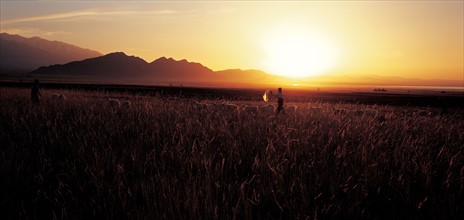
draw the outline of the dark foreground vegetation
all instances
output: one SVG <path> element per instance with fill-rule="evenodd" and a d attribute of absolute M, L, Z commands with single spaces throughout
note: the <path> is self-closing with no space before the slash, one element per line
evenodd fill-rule
<path fill-rule="evenodd" d="M 257 99 L 236 98 L 232 96 L 214 97 L 132 92 L 58 89 L 43 89 L 40 106 L 32 106 L 30 102 L 30 89 L 16 88 L 0 88 L 0 204 L 2 219 L 84 219 L 88 218 L 121 219 L 386 219 L 464 219 L 464 111 L 451 105 L 447 110 L 435 104 L 402 106 L 331 102 L 312 100 L 294 100 L 286 103 L 287 113 L 277 117 Z M 131 101 L 126 106 L 109 102 L 109 98 Z M 52 98 L 53 93 L 63 94 L 66 98 Z"/>

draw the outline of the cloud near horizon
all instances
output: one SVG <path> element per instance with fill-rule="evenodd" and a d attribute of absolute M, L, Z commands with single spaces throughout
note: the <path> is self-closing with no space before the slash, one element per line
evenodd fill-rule
<path fill-rule="evenodd" d="M 46 15 L 26 17 L 12 19 L 6 20 L 0 22 L 3 25 L 15 24 L 20 23 L 26 23 L 44 21 L 65 21 L 88 20 L 95 20 L 99 18 L 105 17 L 131 15 L 163 15 L 176 14 L 178 11 L 170 10 L 144 11 L 126 10 L 115 11 L 93 10 L 81 10 L 79 11 L 75 11 L 63 13 L 50 14 Z"/>

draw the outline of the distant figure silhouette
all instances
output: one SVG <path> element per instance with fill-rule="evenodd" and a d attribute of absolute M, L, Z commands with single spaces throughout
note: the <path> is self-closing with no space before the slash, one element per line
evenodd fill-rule
<path fill-rule="evenodd" d="M 439 100 L 441 107 L 442 111 L 440 113 L 441 115 L 445 115 L 449 113 L 447 99 L 446 101 L 446 97 L 440 97 Z"/>
<path fill-rule="evenodd" d="M 40 80 L 36 79 L 34 80 L 34 84 L 31 91 L 31 97 L 32 103 L 36 105 L 40 104 L 40 97 L 41 95 L 39 87 L 39 81 Z"/>
<path fill-rule="evenodd" d="M 284 101 L 283 97 L 282 88 L 278 88 L 278 90 L 277 95 L 274 95 L 271 90 L 271 92 L 270 92 L 273 96 L 277 98 L 277 101 L 278 105 L 276 111 L 276 115 L 277 115 L 282 111 L 284 111 L 283 105 Z"/>

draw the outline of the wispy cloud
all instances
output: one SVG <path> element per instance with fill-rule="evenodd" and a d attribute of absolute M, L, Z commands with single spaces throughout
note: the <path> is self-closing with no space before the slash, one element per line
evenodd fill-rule
<path fill-rule="evenodd" d="M 170 10 L 143 11 L 128 10 L 110 11 L 85 10 L 83 11 L 76 11 L 63 13 L 51 14 L 47 15 L 26 17 L 7 20 L 1 21 L 1 24 L 6 25 L 13 24 L 34 22 L 47 21 L 60 21 L 92 19 L 96 19 L 106 17 L 116 16 L 139 15 L 165 15 L 176 14 L 178 11 Z"/>
<path fill-rule="evenodd" d="M 71 18 L 81 17 L 93 15 L 97 14 L 95 12 L 87 11 L 76 11 L 78 12 L 73 12 L 54 14 L 49 15 L 37 16 L 27 17 L 14 19 L 6 20 L 2 21 L 1 23 L 6 25 L 7 24 L 12 24 L 28 22 L 45 21 L 51 20 L 55 20 Z"/>

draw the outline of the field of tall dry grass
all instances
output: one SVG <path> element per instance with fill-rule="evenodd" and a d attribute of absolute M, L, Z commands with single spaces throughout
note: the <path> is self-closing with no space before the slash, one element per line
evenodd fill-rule
<path fill-rule="evenodd" d="M 437 109 L 310 102 L 286 102 L 287 112 L 276 117 L 274 113 L 256 107 L 266 103 L 255 101 L 206 100 L 164 96 L 139 96 L 131 94 L 68 90 L 43 90 L 40 106 L 31 106 L 29 89 L 0 88 L 0 202 L 2 219 L 100 218 L 107 219 L 371 219 L 464 219 L 464 120 L 462 112 L 442 115 Z M 131 101 L 129 106 L 112 106 L 108 98 Z M 52 99 L 53 92 L 66 95 L 66 100 Z"/>

